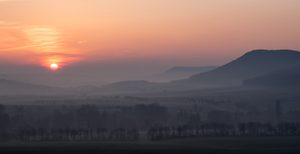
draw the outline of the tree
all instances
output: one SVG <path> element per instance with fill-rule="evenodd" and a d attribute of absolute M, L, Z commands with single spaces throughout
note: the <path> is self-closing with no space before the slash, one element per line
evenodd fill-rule
<path fill-rule="evenodd" d="M 10 120 L 9 121 L 9 116 L 5 111 L 5 106 L 1 104 L 0 105 L 0 140 L 2 141 L 7 140 L 9 136 L 8 133 L 9 133 L 8 131 Z"/>

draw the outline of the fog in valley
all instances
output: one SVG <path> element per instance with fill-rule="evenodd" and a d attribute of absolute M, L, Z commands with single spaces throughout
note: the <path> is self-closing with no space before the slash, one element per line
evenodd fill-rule
<path fill-rule="evenodd" d="M 225 65 L 218 67 L 190 67 L 172 68 L 170 76 L 177 76 L 176 70 L 180 76 L 185 71 L 193 74 L 188 77 L 179 79 L 173 78 L 168 81 L 153 82 L 148 80 L 124 81 L 98 86 L 92 85 L 67 87 L 61 86 L 40 85 L 36 83 L 28 83 L 3 76 L 0 82 L 1 87 L 0 94 L 0 140 L 6 142 L 10 141 L 31 142 L 62 141 L 121 141 L 132 142 L 157 141 L 175 139 L 217 136 L 222 137 L 245 136 L 295 136 L 300 135 L 300 104 L 299 77 L 300 55 L 299 51 L 285 50 L 254 50 Z"/>

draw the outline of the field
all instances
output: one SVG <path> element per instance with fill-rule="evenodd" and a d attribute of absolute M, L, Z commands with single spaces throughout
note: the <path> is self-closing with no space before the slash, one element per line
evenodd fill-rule
<path fill-rule="evenodd" d="M 300 153 L 300 137 L 232 137 L 228 138 L 214 137 L 208 138 L 191 138 L 176 140 L 149 142 L 56 142 L 34 143 L 1 143 L 0 149 L 0 153 L 24 153 L 63 154 L 67 153 L 74 154 L 72 153 L 78 154 L 107 153 L 107 154 L 114 153 L 162 153 L 179 153 L 183 154 L 196 153 L 220 153 L 245 154 L 260 153 L 267 154 L 265 153 L 280 154 L 290 154 Z"/>

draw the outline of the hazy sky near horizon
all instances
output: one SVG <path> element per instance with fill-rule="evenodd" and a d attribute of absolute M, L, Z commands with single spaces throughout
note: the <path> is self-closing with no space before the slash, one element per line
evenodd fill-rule
<path fill-rule="evenodd" d="M 42 66 L 48 67 L 52 63 L 57 63 L 61 66 L 70 66 L 82 63 L 100 63 L 107 66 L 130 63 L 134 65 L 146 66 L 144 68 L 178 65 L 220 65 L 240 55 L 249 50 L 260 48 L 275 49 L 300 49 L 300 0 L 294 0 L 0 0 L 0 59 L 2 63 L 7 63 Z"/>

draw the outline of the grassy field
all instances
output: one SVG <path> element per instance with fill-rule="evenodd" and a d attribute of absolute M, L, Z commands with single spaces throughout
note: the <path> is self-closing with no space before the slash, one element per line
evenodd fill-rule
<path fill-rule="evenodd" d="M 0 148 L 0 153 L 25 153 L 62 154 L 69 153 L 82 154 L 105 153 L 103 154 L 131 153 L 129 154 L 136 153 L 179 153 L 183 154 L 196 153 L 221 153 L 244 154 L 260 153 L 290 154 L 295 154 L 300 153 L 300 137 L 255 137 L 218 138 L 211 137 L 213 138 L 203 138 L 183 139 L 163 141 L 151 142 L 113 142 L 115 143 L 107 142 L 56 142 L 34 143 L 1 143 Z"/>

